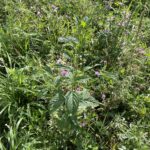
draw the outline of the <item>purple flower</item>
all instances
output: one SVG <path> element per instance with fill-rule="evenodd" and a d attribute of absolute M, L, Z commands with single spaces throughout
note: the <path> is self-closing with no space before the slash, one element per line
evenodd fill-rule
<path fill-rule="evenodd" d="M 61 75 L 64 76 L 68 76 L 69 73 L 68 70 L 63 69 L 62 71 L 61 69 Z"/>
<path fill-rule="evenodd" d="M 52 4 L 52 8 L 54 12 L 57 12 L 58 8 L 57 6 L 53 5 Z"/>
<path fill-rule="evenodd" d="M 102 32 L 106 33 L 110 33 L 110 30 L 105 30 Z"/>
<path fill-rule="evenodd" d="M 99 71 L 95 71 L 95 74 L 98 78 L 100 75 Z"/>
<path fill-rule="evenodd" d="M 81 88 L 79 87 L 77 87 L 76 92 L 80 92 L 81 90 Z"/>

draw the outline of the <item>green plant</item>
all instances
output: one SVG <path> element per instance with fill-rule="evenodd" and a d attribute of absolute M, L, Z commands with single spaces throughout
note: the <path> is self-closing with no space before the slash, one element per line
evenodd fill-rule
<path fill-rule="evenodd" d="M 2 0 L 0 4 L 0 127 L 0 149 L 4 150 L 7 149 L 13 150 L 17 149 L 30 150 L 38 149 L 53 150 L 70 150 L 95 150 L 140 149 L 147 150 L 149 147 L 149 116 L 150 112 L 149 97 L 149 58 L 150 54 L 149 41 L 149 0 L 143 0 L 138 1 L 132 0 L 93 0 L 49 0 L 8 0 Z"/>

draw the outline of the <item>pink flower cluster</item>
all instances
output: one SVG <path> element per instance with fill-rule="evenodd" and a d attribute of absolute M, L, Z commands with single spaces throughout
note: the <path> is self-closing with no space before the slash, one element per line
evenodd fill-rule
<path fill-rule="evenodd" d="M 95 71 L 95 74 L 98 78 L 100 75 L 99 71 Z"/>
<path fill-rule="evenodd" d="M 69 75 L 69 74 L 68 70 L 64 69 L 61 70 L 61 75 L 65 77 Z"/>

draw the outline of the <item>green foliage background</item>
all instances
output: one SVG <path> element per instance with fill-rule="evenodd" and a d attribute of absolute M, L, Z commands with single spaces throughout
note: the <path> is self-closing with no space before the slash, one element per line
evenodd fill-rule
<path fill-rule="evenodd" d="M 113 150 L 150 150 L 150 145 L 150 74 L 150 0 L 1 0 L 0 3 L 0 149 L 5 150 Z"/>

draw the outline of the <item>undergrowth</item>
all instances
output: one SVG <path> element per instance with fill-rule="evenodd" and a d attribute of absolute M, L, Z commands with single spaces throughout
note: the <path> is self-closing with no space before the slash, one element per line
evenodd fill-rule
<path fill-rule="evenodd" d="M 150 81 L 149 75 L 150 71 L 150 13 L 150 4 L 149 0 L 90 0 L 5 0 L 1 0 L 0 5 L 0 149 L 3 150 L 150 150 L 150 89 L 149 85 Z"/>

